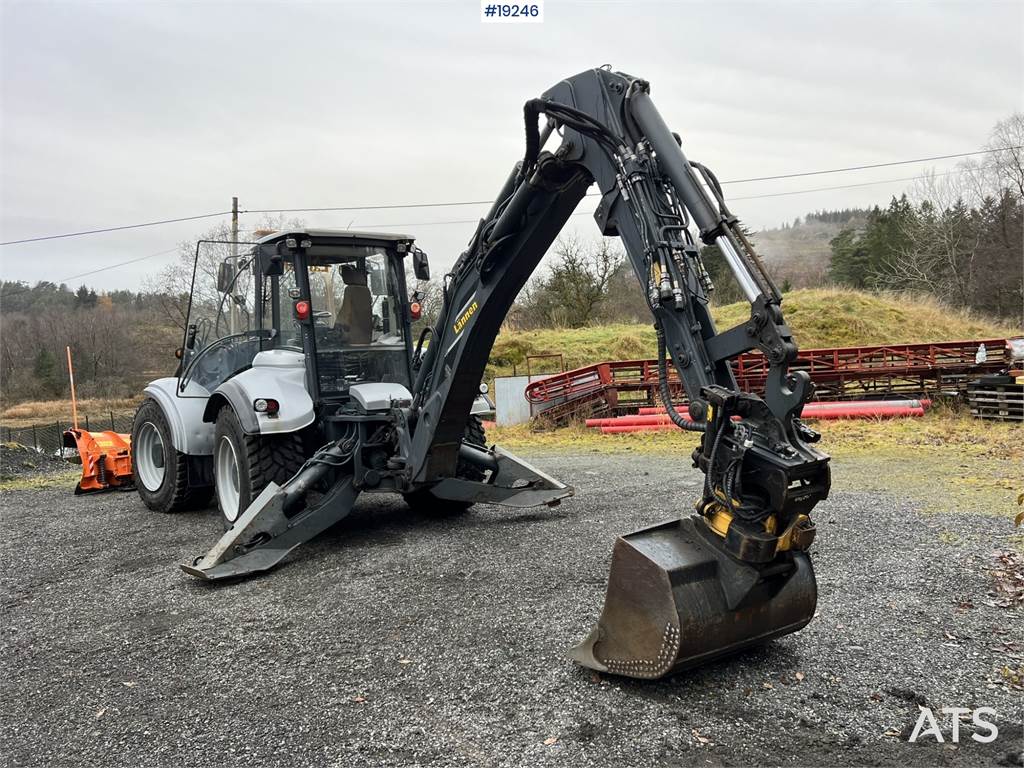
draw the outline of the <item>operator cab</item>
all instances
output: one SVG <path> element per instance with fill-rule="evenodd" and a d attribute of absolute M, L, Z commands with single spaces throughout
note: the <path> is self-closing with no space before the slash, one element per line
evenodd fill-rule
<path fill-rule="evenodd" d="M 413 272 L 419 280 L 430 278 L 426 258 L 407 235 L 330 230 L 295 230 L 270 234 L 218 263 L 216 301 L 192 301 L 183 352 L 180 392 L 193 381 L 209 392 L 228 379 L 256 363 L 257 353 L 274 350 L 295 352 L 296 363 L 305 365 L 307 388 L 315 402 L 344 399 L 351 384 L 367 382 L 398 383 L 410 390 L 412 384 L 410 323 L 412 319 L 406 284 L 406 257 L 413 256 Z M 203 263 L 212 260 L 197 248 L 196 267 L 201 280 Z M 206 244 L 224 249 L 225 243 Z M 204 307 L 212 317 L 203 318 Z M 193 286 L 194 297 L 202 294 Z"/>
<path fill-rule="evenodd" d="M 278 332 L 267 346 L 302 351 L 307 357 L 307 382 L 315 400 L 330 399 L 345 395 L 352 384 L 367 382 L 389 382 L 411 387 L 411 342 L 408 331 L 410 322 L 405 275 L 405 259 L 413 250 L 413 238 L 404 235 L 326 230 L 306 230 L 276 233 L 261 240 L 257 248 L 260 271 L 264 277 L 264 327 Z"/>

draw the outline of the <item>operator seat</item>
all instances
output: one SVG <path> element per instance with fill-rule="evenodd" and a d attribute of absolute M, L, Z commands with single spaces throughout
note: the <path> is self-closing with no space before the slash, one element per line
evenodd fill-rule
<path fill-rule="evenodd" d="M 341 327 L 345 341 L 350 344 L 371 344 L 373 320 L 372 313 L 372 296 L 368 286 L 368 273 L 357 266 L 342 265 L 339 269 L 345 288 L 341 305 L 335 324 Z"/>

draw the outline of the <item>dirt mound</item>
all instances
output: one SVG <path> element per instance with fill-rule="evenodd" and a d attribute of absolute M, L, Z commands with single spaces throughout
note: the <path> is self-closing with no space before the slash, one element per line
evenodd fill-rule
<path fill-rule="evenodd" d="M 946 306 L 932 298 L 878 294 L 842 289 L 805 289 L 785 293 L 783 304 L 786 319 L 802 349 L 812 348 L 1001 338 L 1021 334 L 1021 330 Z M 656 354 L 656 341 L 652 324 L 611 324 L 575 329 L 538 329 L 526 331 L 502 331 L 494 345 L 485 378 L 526 373 L 526 355 L 563 354 L 566 370 L 604 361 L 653 358 Z M 749 319 L 749 305 L 745 302 L 712 308 L 716 325 L 721 331 Z M 557 361 L 546 360 L 530 366 L 533 373 L 557 370 Z"/>
<path fill-rule="evenodd" d="M 28 476 L 65 472 L 72 468 L 69 462 L 56 456 L 49 456 L 34 449 L 14 442 L 0 443 L 0 482 Z"/>

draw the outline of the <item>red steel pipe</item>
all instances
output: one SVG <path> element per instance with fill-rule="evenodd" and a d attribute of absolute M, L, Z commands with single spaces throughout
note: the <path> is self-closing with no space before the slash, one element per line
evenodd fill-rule
<path fill-rule="evenodd" d="M 855 407 L 818 409 L 812 412 L 804 411 L 803 418 L 823 420 L 922 417 L 925 408 L 905 406 L 874 407 L 864 406 L 853 406 Z M 616 433 L 636 431 L 652 431 L 677 429 L 667 416 L 656 416 L 646 415 L 601 419 L 588 419 L 586 426 L 600 428 L 603 433 Z"/>
<path fill-rule="evenodd" d="M 890 407 L 917 407 L 928 408 L 932 403 L 932 399 L 922 398 L 918 399 L 873 400 L 841 401 L 813 401 L 806 404 L 805 413 L 808 409 L 831 408 L 841 408 L 865 406 Z M 665 413 L 665 409 L 661 407 L 654 407 L 646 406 L 640 408 L 637 415 L 659 415 Z M 676 409 L 685 414 L 686 405 L 677 405 Z"/>

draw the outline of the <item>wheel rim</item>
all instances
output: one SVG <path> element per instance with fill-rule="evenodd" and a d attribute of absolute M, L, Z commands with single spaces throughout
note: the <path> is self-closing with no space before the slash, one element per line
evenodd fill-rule
<path fill-rule="evenodd" d="M 163 484 L 165 475 L 165 448 L 162 436 L 159 430 L 153 422 L 145 422 L 139 429 L 132 448 L 135 458 L 135 469 L 137 477 L 146 490 L 153 492 L 157 491 Z"/>
<path fill-rule="evenodd" d="M 217 446 L 215 461 L 215 485 L 222 512 L 227 520 L 234 522 L 239 515 L 240 483 L 237 454 L 233 443 L 228 436 L 223 436 Z"/>

